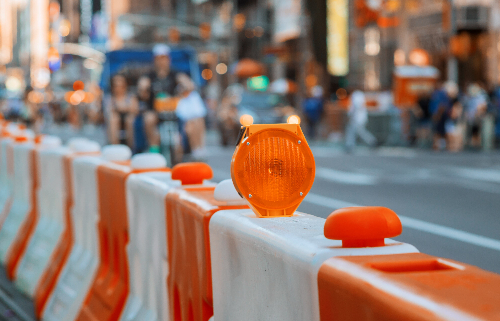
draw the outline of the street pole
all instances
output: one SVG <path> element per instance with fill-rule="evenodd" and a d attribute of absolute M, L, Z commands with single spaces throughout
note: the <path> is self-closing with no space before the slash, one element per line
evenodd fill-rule
<path fill-rule="evenodd" d="M 228 64 L 228 67 L 232 67 L 237 62 L 238 58 L 238 38 L 239 34 L 236 29 L 231 32 L 230 45 L 230 52 Z M 238 12 L 238 1 L 234 0 L 233 5 L 230 23 L 231 23 L 231 27 L 233 30 L 234 26 L 234 18 L 235 16 Z M 233 84 L 237 82 L 237 76 L 233 73 L 229 72 L 229 84 Z"/>
<path fill-rule="evenodd" d="M 300 23 L 301 31 L 298 44 L 299 58 L 299 74 L 298 85 L 299 89 L 296 96 L 297 110 L 300 110 L 303 105 L 303 100 L 305 99 L 307 90 L 306 86 L 305 81 L 307 74 L 308 51 L 307 32 L 308 34 L 306 11 L 306 0 L 301 0 L 301 8 Z"/>

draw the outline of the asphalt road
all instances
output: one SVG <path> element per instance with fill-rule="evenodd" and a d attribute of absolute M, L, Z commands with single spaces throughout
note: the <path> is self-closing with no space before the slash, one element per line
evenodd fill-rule
<path fill-rule="evenodd" d="M 487 270 L 500 273 L 500 153 L 468 153 L 454 154 L 398 148 L 383 148 L 376 150 L 358 150 L 348 155 L 336 147 L 312 147 L 316 162 L 316 177 L 312 189 L 300 207 L 299 211 L 326 218 L 334 209 L 353 205 L 389 207 L 399 215 L 403 224 L 403 234 L 395 239 L 412 244 L 422 252 L 475 265 Z M 214 180 L 219 181 L 230 177 L 230 162 L 234 148 L 209 147 L 209 163 L 214 170 Z"/>

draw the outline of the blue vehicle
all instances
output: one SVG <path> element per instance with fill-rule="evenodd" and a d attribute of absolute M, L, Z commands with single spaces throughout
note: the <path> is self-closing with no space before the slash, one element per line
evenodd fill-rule
<path fill-rule="evenodd" d="M 142 76 L 151 72 L 153 68 L 153 55 L 152 48 L 146 49 L 124 49 L 108 52 L 106 58 L 101 77 L 101 87 L 106 94 L 110 93 L 110 83 L 113 76 L 119 73 L 125 76 L 131 84 L 137 84 L 138 79 Z M 196 51 L 190 47 L 171 47 L 170 57 L 172 71 L 185 73 L 191 78 L 198 88 L 201 86 L 202 82 L 201 74 Z M 173 137 L 178 134 L 178 127 L 176 118 L 174 113 L 163 112 L 159 114 L 159 130 L 161 141 L 161 150 L 169 163 L 170 166 L 174 164 L 173 157 L 174 142 Z M 147 145 L 142 116 L 140 114 L 135 123 L 135 145 L 134 152 L 140 152 L 146 150 L 148 146 Z M 136 89 L 133 85 L 132 90 Z"/>

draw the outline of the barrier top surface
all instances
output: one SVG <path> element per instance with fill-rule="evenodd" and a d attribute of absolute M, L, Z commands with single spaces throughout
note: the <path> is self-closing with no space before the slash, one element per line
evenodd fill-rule
<path fill-rule="evenodd" d="M 321 320 L 468 320 L 500 320 L 500 296 L 497 291 L 500 287 L 500 275 L 485 271 L 473 266 L 420 253 L 363 257 L 343 257 L 328 259 L 321 268 L 318 277 L 321 313 Z"/>
<path fill-rule="evenodd" d="M 317 285 L 317 273 L 322 263 L 329 258 L 334 256 L 375 255 L 418 252 L 413 246 L 387 239 L 386 246 L 363 248 L 342 248 L 342 241 L 326 239 L 324 235 L 325 219 L 297 212 L 291 217 L 267 218 L 259 218 L 250 210 L 233 210 L 214 213 L 210 222 L 210 240 L 214 289 L 214 315 L 225 320 L 319 320 L 319 309 Z"/>

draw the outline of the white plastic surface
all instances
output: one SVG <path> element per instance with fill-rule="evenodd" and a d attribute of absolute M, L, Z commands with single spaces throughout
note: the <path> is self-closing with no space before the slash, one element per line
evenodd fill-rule
<path fill-rule="evenodd" d="M 108 145 L 103 147 L 101 153 L 101 157 L 106 160 L 109 161 L 127 161 L 131 159 L 132 153 L 131 149 L 128 146 L 124 145 L 120 145 L 116 144 L 118 145 Z"/>
<path fill-rule="evenodd" d="M 239 195 L 234 186 L 232 179 L 228 179 L 220 182 L 216 187 L 214 191 L 214 199 L 218 201 L 227 202 L 228 205 L 245 205 L 249 203 Z"/>
<path fill-rule="evenodd" d="M 98 202 L 97 171 L 98 166 L 106 161 L 98 157 L 86 156 L 77 158 L 73 162 L 73 185 L 74 205 L 71 212 L 75 236 L 75 241 L 68 262 L 61 272 L 60 276 L 43 312 L 43 320 L 57 321 L 62 320 L 74 320 L 78 313 L 94 279 L 98 265 L 99 253 L 97 223 L 99 218 L 98 213 L 99 209 Z"/>
<path fill-rule="evenodd" d="M 293 217 L 275 218 L 257 218 L 251 210 L 227 210 L 218 212 L 213 215 L 209 226 L 213 284 L 214 314 L 217 320 L 260 321 L 286 320 L 291 321 L 319 321 L 319 310 L 317 276 L 320 267 L 325 260 L 333 256 L 375 255 L 418 252 L 412 245 L 386 240 L 388 246 L 372 248 L 349 249 L 341 247 L 341 241 L 325 239 L 323 232 L 325 219 L 306 214 L 296 213 Z"/>
<path fill-rule="evenodd" d="M 33 296 L 37 285 L 43 272 L 48 267 L 50 258 L 62 234 L 64 227 L 64 220 L 65 202 L 67 193 L 65 188 L 63 158 L 71 152 L 66 148 L 62 147 L 54 149 L 40 150 L 38 153 L 38 175 L 39 179 L 38 198 L 38 208 L 39 218 L 36 225 L 34 233 L 29 242 L 25 253 L 20 262 L 15 283 L 17 287 L 29 296 Z"/>
<path fill-rule="evenodd" d="M 14 170 L 12 200 L 12 205 L 0 230 L 0 259 L 3 264 L 6 260 L 11 246 L 21 226 L 28 214 L 31 207 L 32 186 L 33 182 L 31 174 L 31 170 L 32 152 L 34 148 L 33 144 L 27 143 L 21 144 L 14 144 L 13 151 Z"/>
<path fill-rule="evenodd" d="M 29 129 L 26 129 L 22 130 L 22 135 L 27 137 L 27 138 L 31 140 L 35 138 L 35 134 L 33 130 Z"/>
<path fill-rule="evenodd" d="M 131 168 L 137 170 L 146 169 L 150 169 L 163 168 L 167 166 L 167 163 L 165 158 L 163 155 L 155 153 L 142 153 L 133 156 L 131 160 Z"/>
<path fill-rule="evenodd" d="M 4 220 L 8 213 L 9 209 L 7 205 L 11 200 L 12 193 L 13 173 L 9 173 L 7 166 L 7 146 L 13 144 L 12 138 L 3 138 L 0 142 L 0 208 L 1 214 L 0 221 L 3 225 Z"/>
<path fill-rule="evenodd" d="M 172 186 L 180 186 L 180 181 L 171 181 L 171 173 L 159 172 L 150 172 L 152 173 L 132 174 L 127 181 L 127 209 L 129 224 L 129 233 L 130 241 L 127 249 L 130 271 L 130 291 L 125 308 L 120 319 L 124 321 L 152 321 L 169 320 L 169 301 L 166 284 L 168 272 L 165 205 L 165 196 Z"/>
<path fill-rule="evenodd" d="M 41 139 L 40 146 L 43 148 L 54 148 L 59 147 L 62 145 L 62 141 L 59 137 L 55 136 L 48 135 L 44 135 Z"/>
<path fill-rule="evenodd" d="M 88 140 L 90 139 L 83 137 L 74 137 L 70 139 L 69 139 L 66 144 L 69 148 L 73 150 L 75 146 L 76 145 L 90 141 Z"/>
<path fill-rule="evenodd" d="M 90 153 L 99 152 L 100 150 L 100 146 L 98 142 L 88 140 L 82 141 L 84 140 L 79 140 L 69 145 L 69 147 L 73 152 L 78 153 Z"/>

